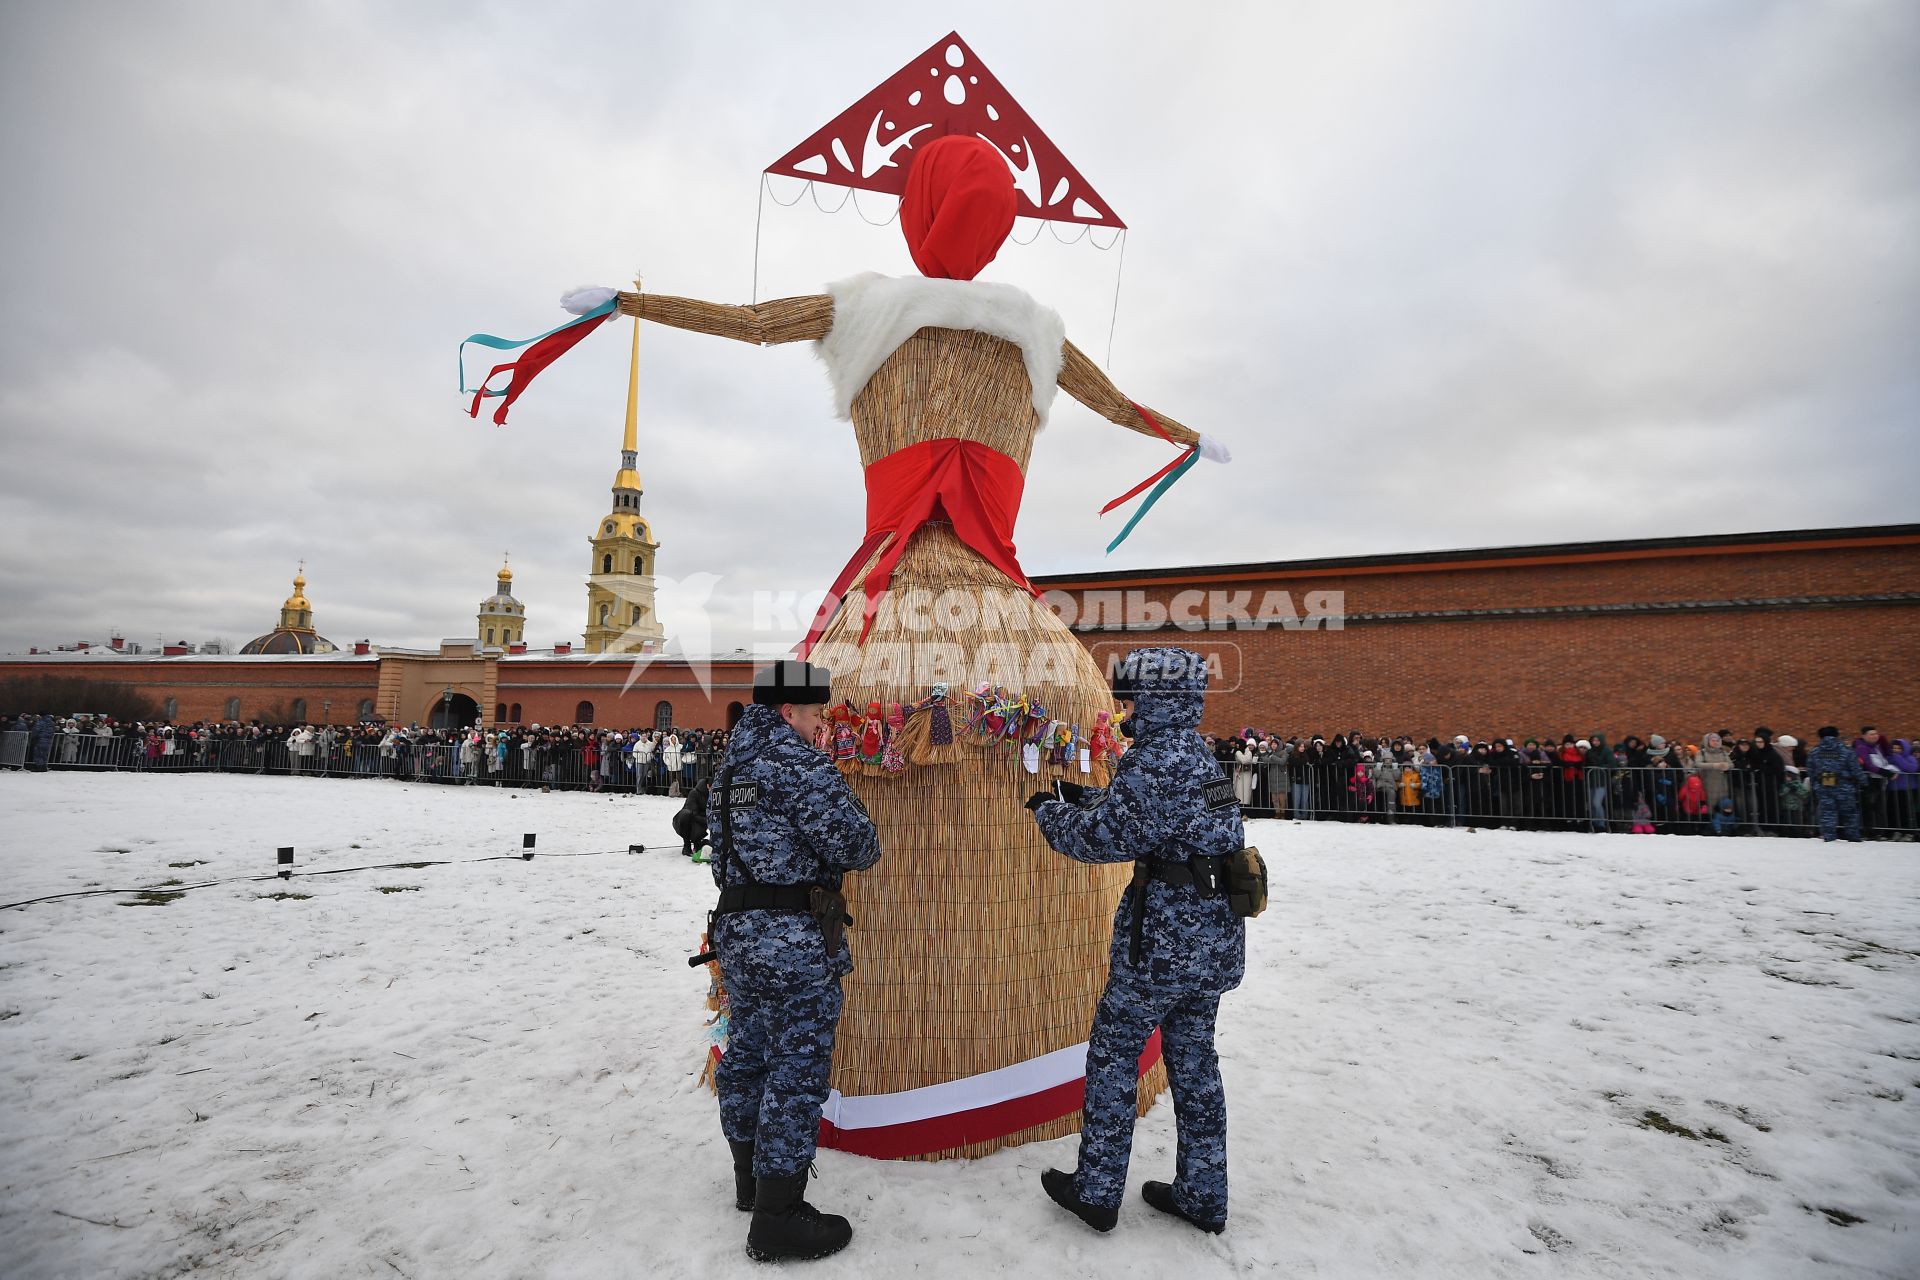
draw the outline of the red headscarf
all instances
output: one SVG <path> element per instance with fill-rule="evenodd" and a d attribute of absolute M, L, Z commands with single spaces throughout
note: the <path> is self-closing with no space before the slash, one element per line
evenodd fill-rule
<path fill-rule="evenodd" d="M 970 280 L 992 260 L 1011 231 L 1018 204 L 1010 170 L 998 152 L 982 139 L 961 135 L 947 135 L 917 149 L 907 176 L 900 212 L 900 224 L 917 267 L 928 277 Z"/>

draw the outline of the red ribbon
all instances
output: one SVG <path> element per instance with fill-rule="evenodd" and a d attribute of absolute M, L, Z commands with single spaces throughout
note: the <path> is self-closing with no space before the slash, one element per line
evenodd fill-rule
<path fill-rule="evenodd" d="M 495 394 L 501 399 L 492 420 L 496 426 L 503 426 L 510 408 L 539 374 L 602 324 L 614 318 L 616 313 L 610 311 L 603 315 L 589 317 L 545 335 L 531 344 L 517 360 L 494 366 L 474 395 L 470 409 L 470 417 L 477 417 L 484 399 Z M 511 373 L 509 384 L 502 392 L 488 392 L 487 385 L 504 370 Z"/>
<path fill-rule="evenodd" d="M 1012 458 L 979 442 L 947 438 L 911 445 L 875 461 L 865 471 L 868 498 L 867 537 L 837 577 L 797 653 L 803 657 L 811 652 L 852 580 L 881 543 L 891 539 L 869 571 L 864 585 L 865 607 L 859 642 L 864 643 L 892 573 L 914 533 L 928 522 L 943 519 L 950 522 L 958 538 L 1021 587 L 1038 596 L 1020 568 L 1011 536 L 1024 488 L 1024 476 Z"/>
<path fill-rule="evenodd" d="M 1107 514 L 1155 484 L 1184 462 L 1196 451 L 1198 446 L 1189 446 L 1179 456 L 1126 492 L 1112 500 L 1101 508 L 1100 515 Z M 1128 402 L 1154 432 L 1170 444 L 1177 444 L 1160 425 L 1150 412 L 1136 402 Z"/>

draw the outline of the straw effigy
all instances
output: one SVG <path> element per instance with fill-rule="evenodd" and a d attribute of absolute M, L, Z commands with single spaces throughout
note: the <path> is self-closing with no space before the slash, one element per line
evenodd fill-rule
<path fill-rule="evenodd" d="M 899 1093 L 994 1071 L 1085 1042 L 1107 975 L 1113 913 L 1132 868 L 1078 864 L 1050 851 L 1022 801 L 1056 779 L 1102 783 L 1081 773 L 1078 761 L 1028 770 L 1017 744 L 969 741 L 953 763 L 918 766 L 896 774 L 861 767 L 849 779 L 878 826 L 883 857 L 873 869 L 846 878 L 855 960 L 835 1047 L 832 1085 L 845 1098 Z M 808 657 L 835 673 L 834 695 L 857 706 L 919 702 L 934 681 L 950 682 L 956 692 L 986 680 L 1045 705 L 1049 717 L 1089 729 L 1114 707 L 1108 682 L 1083 646 L 1046 606 L 936 520 L 912 533 L 864 638 L 865 578 L 889 546 L 875 546 Z M 922 327 L 888 356 L 850 403 L 863 466 L 925 441 L 975 441 L 1011 459 L 1024 474 L 1040 419 L 1022 352 L 1014 343 L 973 330 Z M 831 297 L 792 298 L 742 308 L 656 295 L 621 294 L 621 312 L 705 333 L 758 343 L 820 339 L 834 322 Z M 1146 433 L 1137 409 L 1070 343 L 1064 345 L 1059 386 L 1118 425 Z M 1082 1113 L 1078 1111 L 1003 1136 L 924 1154 L 919 1158 L 967 1157 L 1079 1131 Z M 1139 1081 L 1138 1108 L 1143 1115 L 1166 1084 L 1158 1061 Z M 1197 433 L 1163 416 L 1159 424 L 1170 438 L 1192 444 Z M 914 599 L 949 602 L 948 610 L 913 607 Z"/>

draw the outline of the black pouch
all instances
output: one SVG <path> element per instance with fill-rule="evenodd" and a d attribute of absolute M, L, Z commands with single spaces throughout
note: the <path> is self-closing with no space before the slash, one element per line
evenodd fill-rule
<path fill-rule="evenodd" d="M 1255 918 L 1265 910 L 1268 900 L 1268 876 L 1265 863 L 1257 848 L 1247 847 L 1227 856 L 1227 894 L 1229 904 L 1235 915 L 1242 918 Z"/>
<path fill-rule="evenodd" d="M 844 939 L 845 928 L 854 922 L 846 912 L 846 899 L 840 892 L 816 885 L 809 889 L 809 912 L 819 925 L 822 932 L 825 954 L 830 959 L 838 952 Z"/>

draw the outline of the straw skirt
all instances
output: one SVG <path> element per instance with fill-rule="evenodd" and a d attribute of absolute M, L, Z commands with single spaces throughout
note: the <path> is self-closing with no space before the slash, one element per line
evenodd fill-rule
<path fill-rule="evenodd" d="M 1107 974 L 1113 914 L 1132 865 L 1085 866 L 1049 850 L 1023 801 L 1058 778 L 1087 782 L 1077 763 L 1028 772 L 1016 745 L 974 746 L 969 742 L 955 763 L 850 779 L 877 825 L 883 855 L 876 867 L 846 878 L 855 971 L 846 982 L 832 1084 L 847 1098 L 916 1089 L 1012 1065 L 1086 1040 Z M 947 524 L 934 522 L 915 534 L 892 576 L 887 599 L 864 643 L 858 643 L 864 598 L 858 578 L 809 658 L 835 672 L 834 693 L 863 710 L 869 701 L 912 703 L 937 679 L 953 685 L 956 732 L 965 728 L 959 691 L 987 679 L 1045 704 L 1049 718 L 1079 725 L 1083 738 L 1114 702 L 1095 662 L 1055 616 L 959 541 Z M 966 1157 L 1078 1131 L 1079 1111 L 1049 1123 L 926 1157 Z M 1141 1081 L 1138 1106 L 1143 1114 L 1166 1083 L 1158 1064 Z"/>

